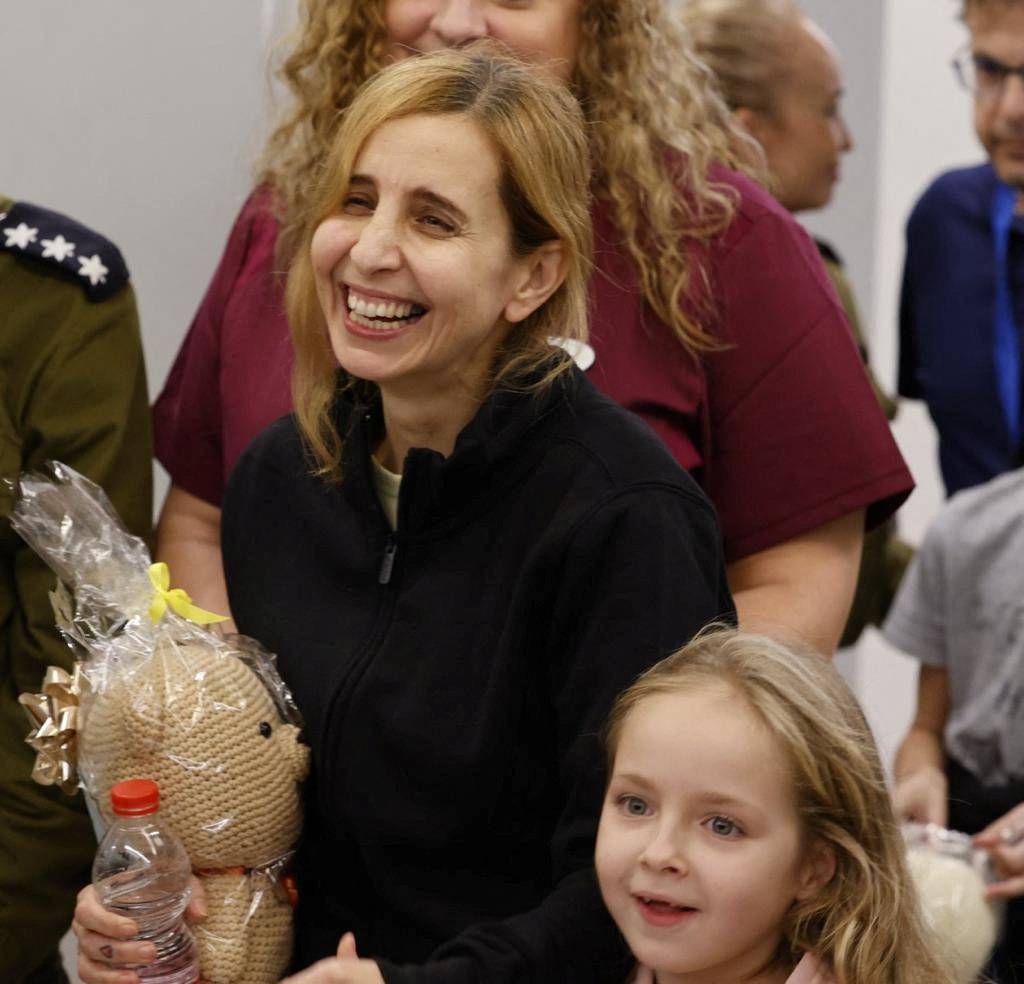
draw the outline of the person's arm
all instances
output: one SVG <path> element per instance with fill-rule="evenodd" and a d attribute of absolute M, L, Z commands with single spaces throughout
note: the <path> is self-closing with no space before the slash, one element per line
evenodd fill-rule
<path fill-rule="evenodd" d="M 917 706 L 913 722 L 897 753 L 894 770 L 895 782 L 893 793 L 894 808 L 900 819 L 945 826 L 948 818 L 948 786 L 944 768 L 942 736 L 949 711 L 949 684 L 948 671 L 942 667 L 922 665 L 919 672 Z"/>
<path fill-rule="evenodd" d="M 836 648 L 850 609 L 858 575 L 864 525 L 864 510 L 859 510 L 792 539 L 728 564 L 728 579 L 735 600 L 740 628 L 815 647 L 822 654 L 831 656 Z"/>
<path fill-rule="evenodd" d="M 721 348 L 706 354 L 709 438 L 701 475 L 721 522 L 732 587 L 742 626 L 792 635 L 830 655 L 839 641 L 855 590 L 863 532 L 880 524 L 906 496 L 913 483 L 873 393 L 845 316 L 815 245 L 790 217 L 764 210 L 750 223 L 735 219 L 714 274 Z"/>
<path fill-rule="evenodd" d="M 943 733 L 951 708 L 949 634 L 947 619 L 950 575 L 947 569 L 947 555 L 957 556 L 956 539 L 959 518 L 947 507 L 931 525 L 919 550 L 908 569 L 882 629 L 883 636 L 891 645 L 921 661 L 918 680 L 917 706 L 911 728 L 898 750 L 894 768 L 893 802 L 898 818 L 945 825 L 948 818 L 947 785 L 944 766 Z"/>
<path fill-rule="evenodd" d="M 222 380 L 222 343 L 231 300 L 236 300 L 236 307 L 261 288 L 260 281 L 242 273 L 254 263 L 252 252 L 257 228 L 263 228 L 272 221 L 267 215 L 267 195 L 258 189 L 246 202 L 232 228 L 222 257 L 172 366 L 163 389 L 153 408 L 155 455 L 172 478 L 157 527 L 156 558 L 169 565 L 173 585 L 183 587 L 199 606 L 226 616 L 229 612 L 220 552 L 220 503 L 224 488 L 225 461 Z M 233 631 L 233 625 L 224 624 L 225 631 Z"/>
<path fill-rule="evenodd" d="M 221 510 L 216 506 L 172 484 L 163 505 L 157 529 L 156 559 L 168 563 L 174 586 L 184 588 L 194 603 L 207 610 L 224 615 L 230 614 L 221 554 L 220 537 Z M 236 632 L 233 622 L 220 623 L 225 632 Z"/>

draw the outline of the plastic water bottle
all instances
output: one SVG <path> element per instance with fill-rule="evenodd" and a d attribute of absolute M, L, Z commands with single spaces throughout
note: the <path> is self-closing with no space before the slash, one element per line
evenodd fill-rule
<path fill-rule="evenodd" d="M 121 969 L 132 970 L 147 984 L 192 984 L 199 980 L 198 957 L 194 938 L 184 921 L 183 915 L 191 894 L 189 882 L 191 867 L 186 850 L 159 818 L 159 788 L 155 782 L 142 779 L 118 783 L 111 791 L 111 802 L 116 818 L 100 844 L 92 869 L 92 879 L 100 901 L 107 910 L 135 921 L 140 933 L 133 939 L 151 942 L 157 949 L 156 960 L 144 965 L 119 965 Z"/>

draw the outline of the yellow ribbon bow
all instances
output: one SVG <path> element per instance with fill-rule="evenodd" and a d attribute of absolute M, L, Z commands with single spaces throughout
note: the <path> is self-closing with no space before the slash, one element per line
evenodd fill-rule
<path fill-rule="evenodd" d="M 154 623 L 159 623 L 169 607 L 177 614 L 199 625 L 205 625 L 227 621 L 229 616 L 218 615 L 192 604 L 191 597 L 181 588 L 171 590 L 169 569 L 166 563 L 155 563 L 149 567 L 149 578 L 155 590 L 149 609 L 149 616 Z"/>
<path fill-rule="evenodd" d="M 55 785 L 71 796 L 77 791 L 76 753 L 79 703 L 85 682 L 82 672 L 82 662 L 76 662 L 72 675 L 57 666 L 48 666 L 43 685 L 43 692 L 38 694 L 24 693 L 18 698 L 34 728 L 25 740 L 37 753 L 31 778 L 42 785 Z"/>

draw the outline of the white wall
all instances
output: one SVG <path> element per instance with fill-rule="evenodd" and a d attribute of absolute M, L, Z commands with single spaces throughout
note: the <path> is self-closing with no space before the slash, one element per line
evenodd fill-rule
<path fill-rule="evenodd" d="M 877 166 L 881 129 L 878 109 L 881 97 L 885 0 L 859 0 L 855 3 L 837 3 L 833 0 L 805 0 L 802 6 L 808 16 L 824 29 L 842 49 L 842 66 L 845 94 L 842 105 L 844 115 L 853 139 L 853 150 L 843 158 L 841 183 L 829 209 L 800 215 L 802 222 L 815 234 L 832 243 L 844 259 L 858 298 L 864 303 L 873 295 L 876 274 L 874 232 L 874 217 L 878 208 L 879 175 Z"/>
<path fill-rule="evenodd" d="M 265 35 L 275 24 L 281 4 L 270 0 L 176 0 L 172 3 L 118 0 L 3 0 L 1 17 L 5 39 L 11 39 L 0 62 L 0 99 L 4 108 L 0 153 L 0 187 L 7 194 L 67 213 L 99 230 L 120 247 L 129 264 L 140 307 L 151 397 L 157 394 L 218 259 L 233 218 L 249 188 L 252 163 L 262 141 L 267 89 L 264 68 Z"/>

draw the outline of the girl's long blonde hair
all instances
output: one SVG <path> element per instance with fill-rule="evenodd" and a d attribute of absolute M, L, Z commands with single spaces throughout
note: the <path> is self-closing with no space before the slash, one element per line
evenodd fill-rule
<path fill-rule="evenodd" d="M 545 243 L 559 242 L 562 250 L 562 281 L 552 295 L 523 321 L 512 326 L 497 352 L 487 386 L 541 390 L 574 365 L 567 349 L 550 345 L 551 337 L 582 343 L 587 337 L 587 294 L 592 240 L 588 188 L 587 144 L 579 105 L 563 84 L 529 68 L 495 43 L 483 41 L 464 49 L 445 50 L 396 63 L 374 77 L 353 100 L 313 182 L 299 246 L 289 276 L 286 299 L 295 352 L 293 391 L 296 416 L 321 475 L 340 481 L 341 441 L 330 412 L 338 391 L 337 372 L 318 295 L 310 250 L 313 235 L 323 219 L 336 212 L 348 188 L 357 159 L 368 138 L 385 123 L 413 115 L 448 116 L 471 121 L 485 135 L 499 160 L 499 195 L 508 219 L 511 253 L 526 258 Z M 348 377 L 344 385 L 361 388 L 363 401 L 374 398 L 377 385 Z"/>
<path fill-rule="evenodd" d="M 705 273 L 693 249 L 723 232 L 735 211 L 735 194 L 729 186 L 711 181 L 708 168 L 715 162 L 750 170 L 734 151 L 746 141 L 717 92 L 709 70 L 699 61 L 665 0 L 587 0 L 581 3 L 580 48 L 572 85 L 587 120 L 596 194 L 611 205 L 615 221 L 633 258 L 647 303 L 692 354 L 717 346 L 704 322 L 711 311 L 697 308 L 687 299 L 702 295 Z M 273 190 L 282 226 L 279 259 L 286 264 L 298 247 L 317 168 L 333 142 L 343 113 L 362 83 L 388 63 L 390 49 L 383 17 L 384 0 L 302 0 L 299 26 L 278 75 L 292 96 L 292 107 L 268 139 L 259 178 Z"/>
<path fill-rule="evenodd" d="M 941 957 L 941 946 L 924 924 L 906 863 L 904 843 L 892 810 L 876 745 L 857 701 L 831 663 L 816 654 L 795 652 L 765 637 L 714 627 L 642 675 L 615 703 L 607 726 L 606 743 L 612 766 L 625 720 L 649 697 L 724 682 L 741 695 L 785 751 L 794 785 L 797 807 L 803 821 L 805 844 L 830 847 L 837 863 L 833 878 L 815 897 L 794 904 L 784 928 L 783 962 L 794 965 L 802 952 L 812 952 L 832 971 L 838 984 L 955 984 L 954 974 Z"/>

